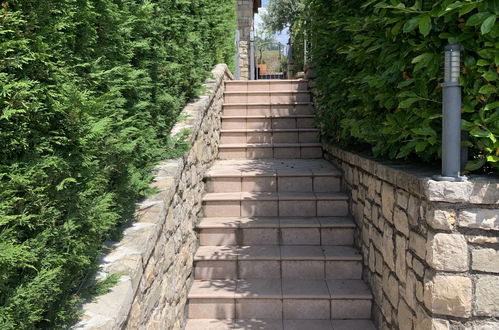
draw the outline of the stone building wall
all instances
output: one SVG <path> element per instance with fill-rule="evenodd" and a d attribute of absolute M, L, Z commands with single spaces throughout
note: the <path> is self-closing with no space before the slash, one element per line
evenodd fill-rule
<path fill-rule="evenodd" d="M 254 5 L 254 0 L 237 0 L 237 17 L 238 23 L 239 37 L 240 41 L 238 46 L 239 56 L 240 78 L 242 80 L 248 80 L 250 77 L 250 38 L 251 30 L 253 25 Z"/>
<path fill-rule="evenodd" d="M 488 330 L 499 329 L 499 179 L 477 177 L 465 182 L 440 182 L 431 180 L 432 171 L 425 172 L 416 167 L 384 164 L 364 156 L 352 153 L 330 145 L 325 145 L 325 157 L 344 171 L 344 187 L 351 197 L 350 206 L 357 225 L 356 244 L 362 251 L 364 266 L 363 278 L 370 286 L 374 295 L 373 316 L 379 329 L 425 330 Z"/>
<path fill-rule="evenodd" d="M 115 273 L 121 273 L 120 281 L 110 292 L 83 306 L 84 313 L 74 329 L 181 329 L 185 320 L 185 307 L 187 300 L 187 293 L 192 281 L 191 277 L 194 254 L 197 248 L 197 237 L 194 229 L 201 209 L 201 200 L 204 189 L 203 177 L 217 156 L 221 124 L 222 106 L 226 80 L 233 79 L 226 65 L 218 65 L 212 72 L 214 78 L 206 81 L 207 94 L 185 107 L 180 117 L 181 119 L 174 127 L 170 135 L 174 136 L 187 130 L 191 133 L 188 137 L 192 147 L 183 157 L 164 161 L 156 168 L 153 186 L 158 188 L 159 193 L 143 201 L 138 207 L 136 220 L 131 227 L 125 230 L 123 240 L 112 245 L 113 250 L 103 258 L 100 267 L 100 278 Z"/>

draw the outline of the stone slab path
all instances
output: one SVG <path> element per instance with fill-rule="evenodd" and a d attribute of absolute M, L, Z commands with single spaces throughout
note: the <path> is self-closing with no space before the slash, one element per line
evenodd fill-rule
<path fill-rule="evenodd" d="M 194 258 L 194 281 L 189 296 L 187 330 L 263 329 L 303 330 L 370 330 L 375 328 L 371 320 L 372 293 L 361 279 L 362 269 L 362 256 L 353 246 L 354 223 L 348 212 L 348 197 L 341 190 L 342 173 L 323 159 L 306 80 L 279 80 L 275 81 L 230 81 L 226 86 L 219 158 L 206 177 L 207 190 L 203 200 L 203 217 L 197 226 L 200 246 Z"/>

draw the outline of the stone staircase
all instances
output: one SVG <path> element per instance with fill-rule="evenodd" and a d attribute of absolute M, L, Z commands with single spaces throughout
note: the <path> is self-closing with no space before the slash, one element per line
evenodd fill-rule
<path fill-rule="evenodd" d="M 306 80 L 281 80 L 277 81 L 230 81 L 226 86 L 219 158 L 206 176 L 207 192 L 203 200 L 203 216 L 198 225 L 200 246 L 194 258 L 194 282 L 189 293 L 187 330 L 204 330 L 241 329 L 368 330 L 375 329 L 370 319 L 372 296 L 367 286 L 361 279 L 362 257 L 353 246 L 354 223 L 348 212 L 348 197 L 340 190 L 341 174 L 334 166 L 323 160 Z"/>

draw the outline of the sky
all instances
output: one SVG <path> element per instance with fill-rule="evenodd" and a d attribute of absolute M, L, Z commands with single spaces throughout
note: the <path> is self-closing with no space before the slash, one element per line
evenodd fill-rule
<path fill-rule="evenodd" d="M 265 8 L 267 5 L 268 0 L 262 0 L 262 6 L 263 7 L 259 8 L 259 13 L 255 15 L 254 22 L 256 33 L 257 35 L 258 33 L 259 26 L 262 22 L 260 15 L 260 14 L 266 10 Z M 289 37 L 289 32 L 287 29 L 280 33 L 276 34 L 275 36 L 278 41 L 279 42 L 284 45 L 287 45 Z"/>

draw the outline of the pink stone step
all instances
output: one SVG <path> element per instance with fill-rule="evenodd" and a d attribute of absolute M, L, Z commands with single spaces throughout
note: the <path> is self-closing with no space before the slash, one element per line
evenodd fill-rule
<path fill-rule="evenodd" d="M 299 246 L 255 245 L 253 246 L 201 246 L 194 257 L 195 265 L 195 279 L 200 280 L 223 279 L 271 278 L 312 279 L 361 279 L 361 255 L 353 248 L 345 246 Z"/>
<path fill-rule="evenodd" d="M 222 118 L 222 130 L 237 129 L 285 129 L 308 128 L 314 128 L 314 115 L 295 115 L 281 116 L 271 115 L 233 116 L 235 115 L 229 116 L 224 115 Z"/>
<path fill-rule="evenodd" d="M 260 91 L 249 91 L 245 92 L 233 91 L 228 91 L 224 93 L 224 104 L 245 103 L 250 104 L 259 103 L 286 104 L 296 102 L 311 102 L 311 97 L 309 91 L 266 91 L 268 92 Z"/>
<path fill-rule="evenodd" d="M 214 172 L 208 173 L 206 180 L 207 185 L 206 188 L 207 192 L 279 192 L 339 192 L 341 189 L 341 177 L 339 172 L 334 170 L 327 172 L 315 172 L 297 169 L 287 172 L 281 172 L 279 173 L 270 171 L 266 173 L 260 173 L 256 175 L 250 172 L 235 172 L 231 175 L 221 172 Z"/>
<path fill-rule="evenodd" d="M 314 128 L 292 128 L 290 129 L 229 129 L 221 131 L 221 144 L 234 144 L 257 143 L 274 143 L 278 144 L 287 143 L 320 143 L 319 134 L 319 130 Z"/>
<path fill-rule="evenodd" d="M 353 245 L 353 234 L 355 226 L 351 218 L 345 217 L 297 217 L 249 217 L 245 218 L 237 217 L 214 217 L 210 218 L 202 218 L 197 227 L 199 232 L 201 245 L 315 245 Z"/>
<path fill-rule="evenodd" d="M 203 207 L 204 215 L 208 217 L 241 216 L 241 217 L 256 216 L 294 216 L 313 217 L 318 216 L 322 217 L 335 216 L 348 216 L 348 197 L 341 193 L 322 193 L 314 192 L 310 193 L 280 192 L 276 193 L 258 192 L 251 193 L 247 192 L 239 193 L 208 193 L 203 198 Z"/>
<path fill-rule="evenodd" d="M 371 320 L 287 320 L 265 319 L 252 319 L 248 320 L 242 319 L 235 320 L 199 319 L 192 319 L 187 322 L 185 330 L 246 330 L 250 329 L 259 330 L 377 330 Z"/>
<path fill-rule="evenodd" d="M 219 147 L 219 159 L 223 160 L 236 159 L 317 159 L 322 158 L 322 145 L 317 143 L 250 143 L 244 144 L 221 144 Z"/>
<path fill-rule="evenodd" d="M 260 217 L 242 218 L 203 218 L 197 226 L 201 245 L 353 245 L 353 234 L 355 226 L 350 218 L 336 217 L 304 218 L 282 218 L 272 217 L 264 218 Z"/>
<path fill-rule="evenodd" d="M 306 91 L 308 88 L 308 80 L 281 80 L 277 81 L 261 80 L 256 80 L 252 81 L 226 81 L 226 91 L 231 92 L 247 92 L 258 91 L 262 92 L 279 91 Z"/>
<path fill-rule="evenodd" d="M 307 115 L 312 115 L 314 111 L 312 103 L 308 102 L 294 102 L 275 104 L 269 103 L 254 103 L 250 104 L 246 103 L 241 103 L 225 104 L 223 107 L 223 116 L 280 116 Z"/>
<path fill-rule="evenodd" d="M 357 280 L 263 279 L 247 279 L 243 280 L 195 280 L 188 295 L 189 303 L 189 319 L 207 319 L 211 318 L 222 319 L 250 319 L 254 318 L 271 319 L 337 319 L 370 318 L 372 296 L 364 282 Z"/>

